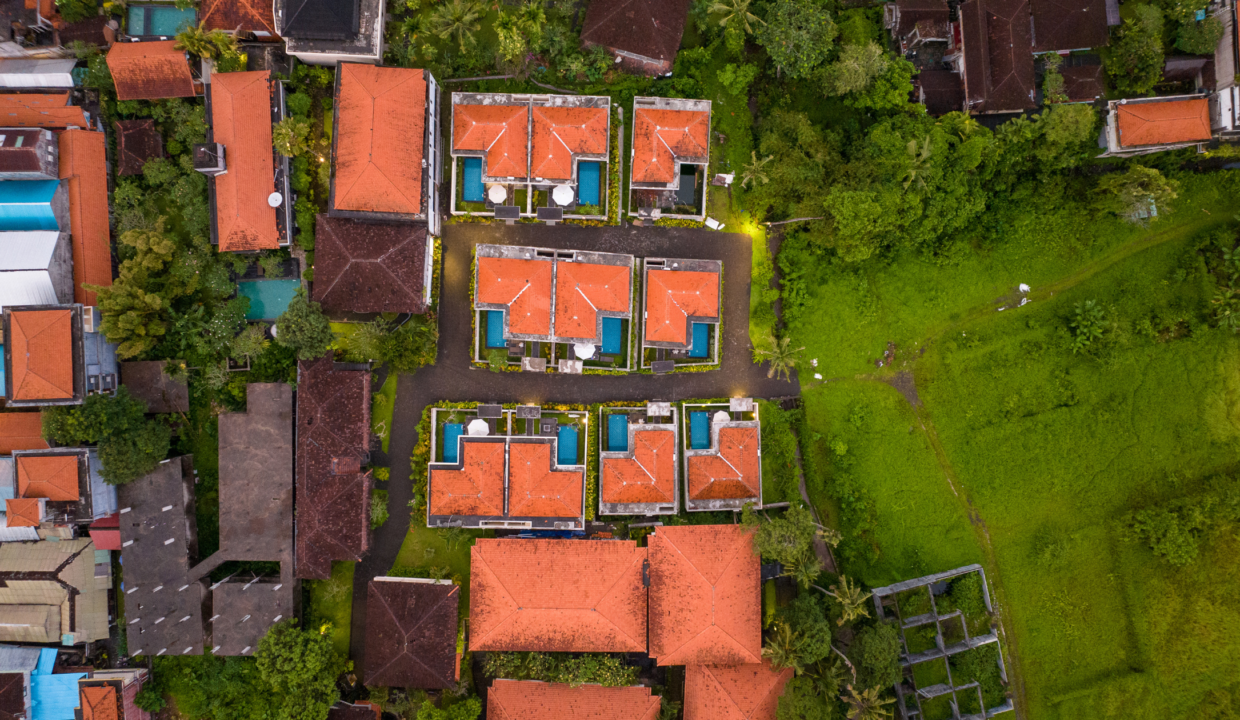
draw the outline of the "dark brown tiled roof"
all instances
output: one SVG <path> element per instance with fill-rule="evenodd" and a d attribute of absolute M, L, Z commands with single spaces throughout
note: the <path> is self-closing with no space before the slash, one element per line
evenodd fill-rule
<path fill-rule="evenodd" d="M 163 139 L 153 120 L 148 119 L 140 120 L 124 120 L 115 122 L 118 140 L 119 175 L 140 175 L 146 162 L 151 159 L 163 157 Z"/>
<path fill-rule="evenodd" d="M 914 78 L 920 89 L 920 100 L 925 106 L 928 113 L 935 116 L 962 110 L 964 105 L 964 92 L 962 79 L 959 74 L 952 71 L 935 69 L 936 70 L 923 70 Z"/>
<path fill-rule="evenodd" d="M 100 15 L 72 23 L 69 23 L 57 31 L 60 44 L 67 47 L 71 42 L 80 42 L 96 46 L 106 46 L 115 41 L 116 31 L 107 26 L 110 18 L 104 15 Z"/>
<path fill-rule="evenodd" d="M 129 391 L 131 395 L 145 403 L 148 413 L 163 414 L 163 413 L 189 412 L 189 401 L 188 386 L 186 382 L 180 382 L 168 376 L 164 371 L 167 361 L 132 361 L 120 363 L 121 382 Z"/>
<path fill-rule="evenodd" d="M 965 67 L 964 75 L 965 95 L 971 112 L 983 113 L 1015 112 L 1035 108 L 1033 58 L 1031 51 L 1029 0 L 969 0 L 958 7 L 963 39 Z"/>
<path fill-rule="evenodd" d="M 621 50 L 654 60 L 671 61 L 677 56 L 691 0 L 593 0 L 586 14 L 581 35 L 583 41 Z"/>
<path fill-rule="evenodd" d="M 460 586 L 400 578 L 378 578 L 370 582 L 366 616 L 365 685 L 428 689 L 445 689 L 456 686 L 456 646 L 459 618 Z"/>
<path fill-rule="evenodd" d="M 937 31 L 941 28 L 945 33 L 950 16 L 950 11 L 946 0 L 895 0 L 899 11 L 899 24 L 892 29 L 892 34 L 898 39 L 906 39 L 915 29 L 927 27 L 927 23 Z"/>
<path fill-rule="evenodd" d="M 1105 94 L 1105 88 L 1102 78 L 1102 65 L 1091 65 L 1089 66 L 1062 67 L 1060 71 L 1065 83 L 1065 93 L 1070 101 L 1091 101 Z"/>
<path fill-rule="evenodd" d="M 368 703 L 355 704 L 339 701 L 328 711 L 327 720 L 380 720 L 381 710 L 376 706 L 372 706 Z"/>
<path fill-rule="evenodd" d="M 12 720 L 25 717 L 25 702 L 24 677 L 22 673 L 0 673 L 0 720 Z"/>
<path fill-rule="evenodd" d="M 1086 49 L 1108 45 L 1109 35 L 1106 14 L 1106 0 L 1031 0 L 1033 52 L 1050 52 Z"/>
<path fill-rule="evenodd" d="M 358 561 L 369 548 L 369 507 L 372 482 L 370 474 L 360 472 L 360 466 L 369 461 L 370 441 L 370 373 L 366 371 L 335 371 L 331 353 L 317 360 L 300 362 L 297 410 L 297 470 L 296 577 L 325 579 L 331 576 L 331 561 Z M 334 463 L 342 458 L 348 463 Z M 348 471 L 340 473 L 344 465 Z"/>
<path fill-rule="evenodd" d="M 319 215 L 317 219 L 315 270 L 312 295 L 328 313 L 425 312 L 424 289 L 427 231 L 426 225 L 402 224 L 373 224 Z"/>

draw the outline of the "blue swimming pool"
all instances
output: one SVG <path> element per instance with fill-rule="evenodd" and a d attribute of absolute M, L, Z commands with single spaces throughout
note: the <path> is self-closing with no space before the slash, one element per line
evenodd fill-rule
<path fill-rule="evenodd" d="M 709 449 L 711 446 L 710 435 L 710 426 L 709 413 L 702 411 L 689 412 L 690 418 L 690 449 Z"/>
<path fill-rule="evenodd" d="M 601 352 L 604 354 L 617 354 L 622 351 L 623 331 L 623 322 L 620 318 L 604 317 L 602 320 L 602 348 Z"/>
<path fill-rule="evenodd" d="M 300 280 L 285 279 L 283 280 L 255 280 L 238 282 L 238 296 L 250 298 L 250 305 L 246 315 L 246 321 L 275 320 L 285 311 L 301 285 Z"/>
<path fill-rule="evenodd" d="M 711 325 L 706 323 L 692 323 L 692 343 L 688 354 L 690 358 L 705 358 L 709 356 L 709 342 Z"/>
<path fill-rule="evenodd" d="M 612 414 L 607 416 L 607 450 L 611 452 L 620 452 L 627 451 L 628 447 L 628 419 L 626 415 L 620 414 Z"/>
<path fill-rule="evenodd" d="M 464 424 L 458 423 L 445 423 L 443 430 L 444 443 L 442 456 L 444 462 L 454 463 L 458 461 L 458 439 L 463 433 Z"/>
<path fill-rule="evenodd" d="M 587 205 L 599 205 L 600 187 L 601 163 L 581 161 L 578 165 L 578 192 L 577 203 Z"/>
<path fill-rule="evenodd" d="M 58 224 L 52 209 L 52 201 L 59 187 L 59 181 L 53 180 L 44 181 L 8 181 L 0 182 L 0 231 L 8 231 L 59 230 Z"/>
<path fill-rule="evenodd" d="M 463 200 L 467 202 L 485 202 L 485 190 L 482 180 L 482 163 L 481 158 L 464 158 L 462 163 L 463 181 Z"/>
<path fill-rule="evenodd" d="M 574 465 L 578 464 L 578 432 L 576 428 L 571 426 L 561 426 L 558 431 L 558 440 L 557 461 L 559 465 Z"/>
<path fill-rule="evenodd" d="M 504 315 L 503 311 L 493 311 L 486 311 L 486 346 L 488 349 L 499 348 L 504 348 L 506 344 L 503 334 L 503 323 Z"/>
<path fill-rule="evenodd" d="M 179 9 L 172 5 L 130 5 L 128 16 L 127 34 L 134 36 L 174 36 L 181 31 L 196 24 L 196 12 L 192 9 Z"/>

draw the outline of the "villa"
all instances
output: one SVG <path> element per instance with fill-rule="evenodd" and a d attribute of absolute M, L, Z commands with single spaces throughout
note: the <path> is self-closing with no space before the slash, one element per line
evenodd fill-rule
<path fill-rule="evenodd" d="M 651 402 L 644 407 L 601 407 L 599 413 L 599 428 L 605 435 L 600 444 L 600 515 L 676 515 L 680 508 L 680 456 L 678 449 L 681 434 L 678 416 L 671 403 Z"/>
<path fill-rule="evenodd" d="M 633 109 L 628 214 L 635 217 L 655 219 L 667 217 L 702 221 L 705 217 L 712 102 L 705 100 L 635 97 Z"/>
<path fill-rule="evenodd" d="M 729 510 L 740 511 L 747 503 L 762 507 L 761 476 L 761 430 L 757 405 L 751 398 L 732 398 L 727 405 L 683 404 L 684 424 L 690 431 L 685 451 L 687 511 Z"/>
<path fill-rule="evenodd" d="M 722 282 L 722 263 L 718 261 L 658 258 L 645 258 L 642 263 L 642 275 L 644 279 L 643 306 L 643 329 L 641 349 L 641 367 L 659 373 L 668 372 L 683 364 L 718 364 L 720 360 L 720 330 Z"/>

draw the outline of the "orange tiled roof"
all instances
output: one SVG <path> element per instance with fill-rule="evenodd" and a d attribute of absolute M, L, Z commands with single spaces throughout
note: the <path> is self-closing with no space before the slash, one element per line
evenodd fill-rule
<path fill-rule="evenodd" d="M 349 211 L 397 213 L 412 215 L 423 213 L 423 148 L 425 140 L 425 122 L 426 84 L 422 70 L 382 67 L 356 63 L 341 63 L 340 69 L 339 96 L 337 102 L 336 173 L 334 181 L 334 209 Z"/>
<path fill-rule="evenodd" d="M 514 442 L 509 445 L 509 517 L 580 517 L 582 513 L 583 485 L 581 471 L 556 471 L 551 469 L 551 444 Z"/>
<path fill-rule="evenodd" d="M 1118 105 L 1117 116 L 1120 145 L 1125 147 L 1211 140 L 1212 135 L 1208 99 L 1202 98 L 1176 101 L 1129 103 Z"/>
<path fill-rule="evenodd" d="M 463 441 L 461 450 L 462 470 L 445 469 L 432 467 L 430 471 L 430 513 L 436 515 L 504 516 L 504 464 L 505 444 L 501 442 L 473 442 Z"/>
<path fill-rule="evenodd" d="M 201 6 L 199 17 L 204 29 L 208 31 L 214 30 L 250 32 L 266 32 L 277 37 L 274 25 L 273 2 L 261 0 L 205 0 Z"/>
<path fill-rule="evenodd" d="M 671 503 L 675 501 L 675 434 L 669 430 L 638 430 L 633 433 L 633 458 L 603 458 L 602 463 L 601 493 L 603 503 Z"/>
<path fill-rule="evenodd" d="M 43 498 L 54 501 L 77 501 L 79 497 L 79 455 L 28 455 L 17 457 L 15 463 L 17 467 L 18 495 L 24 498 Z"/>
<path fill-rule="evenodd" d="M 510 306 L 507 316 L 509 333 L 527 335 L 551 335 L 551 300 L 553 263 L 549 261 L 506 258 L 477 257 L 476 302 Z"/>
<path fill-rule="evenodd" d="M 597 316 L 597 311 L 631 312 L 631 285 L 632 269 L 626 265 L 609 265 L 567 262 L 556 262 L 555 334 L 558 338 L 581 339 L 598 339 L 599 330 Z"/>
<path fill-rule="evenodd" d="M 573 156 L 581 154 L 602 155 L 608 152 L 608 122 L 607 109 L 599 107 L 585 108 L 561 107 L 534 107 L 532 111 L 533 119 L 533 142 L 531 176 L 556 180 L 567 180 L 572 178 Z"/>
<path fill-rule="evenodd" d="M 40 400 L 71 399 L 74 395 L 72 339 L 72 311 L 66 310 L 15 311 L 9 313 L 10 323 L 13 399 L 21 401 Z"/>
<path fill-rule="evenodd" d="M 510 106 L 496 105 L 454 105 L 453 138 L 453 150 L 486 151 L 485 176 L 528 178 L 528 169 L 529 105 Z"/>
<path fill-rule="evenodd" d="M 188 60 L 184 52 L 175 48 L 176 40 L 164 41 L 126 42 L 115 43 L 108 52 L 107 62 L 116 87 L 118 100 L 150 100 L 174 97 L 192 97 L 196 95 L 194 83 Z"/>
<path fill-rule="evenodd" d="M 89 686 L 81 689 L 82 720 L 119 720 L 118 706 L 116 689 L 111 686 Z"/>
<path fill-rule="evenodd" d="M 215 177 L 215 199 L 219 250 L 229 252 L 278 249 L 281 237 L 277 224 L 277 210 L 269 205 L 267 196 L 276 191 L 274 180 L 275 166 L 272 148 L 272 77 L 270 71 L 215 73 L 211 85 L 211 123 L 213 140 L 225 146 L 227 172 Z"/>
<path fill-rule="evenodd" d="M 786 684 L 793 674 L 791 668 L 778 671 L 772 668 L 768 659 L 761 663 L 735 666 L 718 666 L 692 665 L 686 668 L 686 681 L 684 693 L 684 720 L 775 720 L 778 700 Z"/>
<path fill-rule="evenodd" d="M 87 127 L 87 122 L 84 111 L 81 107 L 68 105 L 68 93 L 58 93 L 54 94 L 0 94 L 0 127 L 25 127 L 58 128 L 70 126 Z"/>
<path fill-rule="evenodd" d="M 647 271 L 645 337 L 649 341 L 688 344 L 689 317 L 717 319 L 719 315 L 719 277 L 717 273 L 696 271 L 676 271 L 651 269 Z"/>
<path fill-rule="evenodd" d="M 49 447 L 47 443 L 41 436 L 41 412 L 8 412 L 0 414 L 0 455 L 9 455 L 16 450 L 32 450 L 45 449 Z"/>
<path fill-rule="evenodd" d="M 676 162 L 678 158 L 704 158 L 708 155 L 709 132 L 709 113 L 704 111 L 674 110 L 639 108 L 634 113 L 634 132 L 632 164 L 632 181 L 642 183 L 669 183 L 676 179 Z"/>
<path fill-rule="evenodd" d="M 487 720 L 655 720 L 660 712 L 661 698 L 642 686 L 620 687 L 605 687 L 598 685 L 573 685 L 499 679 L 494 681 L 488 693 Z"/>
<path fill-rule="evenodd" d="M 727 665 L 754 664 L 761 662 L 760 576 L 759 561 L 753 547 L 753 532 L 735 525 L 659 527 L 649 539 L 650 592 L 649 596 L 650 640 L 649 654 L 661 665 L 687 665 L 704 664 Z"/>
<path fill-rule="evenodd" d="M 105 139 L 102 132 L 75 129 L 62 132 L 58 135 L 59 153 L 59 177 L 67 181 L 72 247 L 75 302 L 90 305 L 96 302 L 96 293 L 85 288 L 86 284 L 104 287 L 113 285 Z"/>
<path fill-rule="evenodd" d="M 687 460 L 688 470 L 688 497 L 693 500 L 710 500 L 755 498 L 759 496 L 760 460 L 759 453 L 759 430 L 754 427 L 725 427 L 720 429 L 718 454 L 689 456 Z"/>
<path fill-rule="evenodd" d="M 631 541 L 535 540 L 526 539 L 479 539 L 471 550 L 470 603 L 470 644 L 471 650 L 631 652 L 646 651 L 646 590 L 643 584 L 643 565 L 648 552 Z"/>
<path fill-rule="evenodd" d="M 38 499 L 34 498 L 6 499 L 6 522 L 8 527 L 37 527 L 41 523 L 42 517 Z"/>

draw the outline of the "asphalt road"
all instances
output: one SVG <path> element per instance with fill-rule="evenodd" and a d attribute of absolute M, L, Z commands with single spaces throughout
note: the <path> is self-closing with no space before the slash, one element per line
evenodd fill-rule
<path fill-rule="evenodd" d="M 388 487 L 391 518 L 373 534 L 370 553 L 357 566 L 354 578 L 350 655 L 363 677 L 367 591 L 369 580 L 390 571 L 409 528 L 410 516 L 405 509 L 412 497 L 410 457 L 417 442 L 417 428 L 426 405 L 440 401 L 471 401 L 586 404 L 614 400 L 677 400 L 713 397 L 784 397 L 800 394 L 795 374 L 791 382 L 766 378 L 766 367 L 753 364 L 748 332 L 750 289 L 751 247 L 749 235 L 683 228 L 596 227 L 532 225 L 453 224 L 445 226 L 439 325 L 439 348 L 436 364 L 399 377 L 394 421 L 390 440 L 391 482 L 375 484 Z M 519 373 L 495 373 L 471 367 L 472 329 L 469 290 L 473 247 L 479 243 L 503 244 L 624 253 L 636 256 L 722 260 L 724 276 L 722 361 L 720 371 L 655 375 L 602 376 Z"/>

